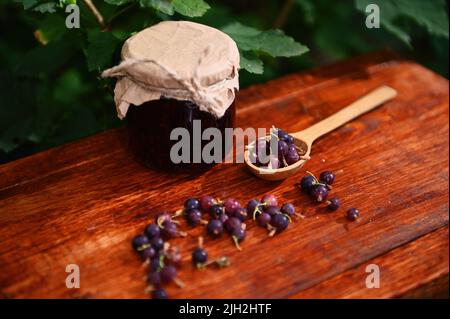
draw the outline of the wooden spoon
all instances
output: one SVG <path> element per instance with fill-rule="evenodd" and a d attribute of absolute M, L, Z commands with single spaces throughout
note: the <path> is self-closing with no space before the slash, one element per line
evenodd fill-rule
<path fill-rule="evenodd" d="M 244 154 L 245 163 L 252 173 L 261 178 L 267 180 L 282 180 L 294 174 L 298 169 L 302 167 L 309 157 L 313 142 L 318 138 L 343 125 L 363 114 L 377 107 L 387 101 L 395 97 L 397 93 L 394 89 L 387 86 L 381 86 L 362 97 L 338 112 L 308 128 L 298 132 L 290 133 L 295 139 L 296 146 L 303 151 L 302 157 L 304 158 L 293 164 L 283 168 L 276 169 L 264 168 L 258 167 L 252 163 L 249 157 L 249 150 L 253 148 L 255 141 L 249 144 Z"/>

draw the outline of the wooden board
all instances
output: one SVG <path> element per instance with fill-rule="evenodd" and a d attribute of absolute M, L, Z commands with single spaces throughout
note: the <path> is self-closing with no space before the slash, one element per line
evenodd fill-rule
<path fill-rule="evenodd" d="M 301 74 L 294 74 L 240 91 L 237 101 L 237 125 L 241 127 L 269 127 L 273 124 L 291 131 L 301 130 L 333 113 L 381 84 L 392 86 L 400 93 L 396 99 L 369 113 L 317 141 L 312 149 L 312 160 L 296 175 L 281 182 L 270 182 L 256 179 L 240 164 L 220 164 L 200 176 L 182 175 L 146 169 L 134 161 L 127 148 L 124 129 L 112 130 L 0 166 L 0 296 L 11 298 L 146 298 L 143 267 L 130 246 L 130 241 L 153 217 L 159 209 L 177 210 L 187 197 L 209 194 L 222 198 L 234 197 L 243 202 L 270 192 L 296 205 L 308 217 L 290 225 L 286 232 L 269 239 L 265 231 L 250 221 L 242 252 L 236 251 L 229 237 L 204 242 L 211 258 L 223 255 L 230 256 L 232 266 L 226 269 L 195 270 L 190 261 L 190 254 L 196 243 L 196 237 L 204 232 L 203 228 L 188 229 L 188 238 L 174 240 L 172 244 L 180 246 L 185 260 L 178 277 L 186 283 L 184 290 L 171 285 L 167 290 L 173 298 L 311 298 L 428 296 L 432 286 L 433 296 L 448 292 L 448 222 L 449 218 L 448 185 L 449 169 L 448 110 L 448 81 L 414 62 L 402 60 L 389 52 L 378 52 Z M 331 214 L 313 203 L 293 185 L 303 176 L 305 169 L 317 173 L 324 170 L 343 171 L 336 180 L 332 194 L 342 198 L 343 208 Z M 381 271 L 381 288 L 368 290 L 365 286 L 365 266 L 371 263 L 379 264 Z M 66 264 L 78 264 L 81 272 L 81 289 L 66 289 Z M 347 223 L 343 217 L 348 207 L 358 207 L 363 215 L 357 223 Z"/>

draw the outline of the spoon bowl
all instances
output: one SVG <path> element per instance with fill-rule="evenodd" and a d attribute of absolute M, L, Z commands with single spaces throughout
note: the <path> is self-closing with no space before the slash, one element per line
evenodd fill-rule
<path fill-rule="evenodd" d="M 341 110 L 327 118 L 302 131 L 291 133 L 295 140 L 295 144 L 300 150 L 301 159 L 295 163 L 282 168 L 275 169 L 264 167 L 258 167 L 250 160 L 250 152 L 256 149 L 254 147 L 256 140 L 250 143 L 244 153 L 244 160 L 246 165 L 253 174 L 263 179 L 271 181 L 282 180 L 296 173 L 307 161 L 310 155 L 313 142 L 318 138 L 345 124 L 359 116 L 377 107 L 396 96 L 397 92 L 393 89 L 387 86 L 382 86 L 367 94 Z"/>

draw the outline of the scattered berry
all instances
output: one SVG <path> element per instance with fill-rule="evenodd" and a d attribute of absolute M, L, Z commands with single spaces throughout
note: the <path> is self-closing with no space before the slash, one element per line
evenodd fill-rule
<path fill-rule="evenodd" d="M 237 249 L 240 250 L 242 250 L 239 243 L 243 241 L 244 240 L 246 236 L 246 232 L 244 229 L 240 228 L 238 229 L 233 230 L 232 237 L 233 240 Z"/>
<path fill-rule="evenodd" d="M 182 256 L 179 250 L 177 249 L 170 249 L 166 254 L 166 258 L 165 260 L 166 264 L 178 267 L 180 266 L 182 260 Z"/>
<path fill-rule="evenodd" d="M 276 232 L 280 232 L 284 230 L 288 227 L 289 223 L 289 220 L 287 216 L 283 214 L 277 214 L 272 216 L 270 225 L 275 228 Z"/>
<path fill-rule="evenodd" d="M 186 215 L 186 219 L 189 225 L 191 226 L 195 226 L 199 225 L 202 221 L 202 213 L 197 209 L 191 209 L 187 211 Z"/>
<path fill-rule="evenodd" d="M 222 214 L 224 213 L 224 209 L 223 206 L 219 205 L 214 205 L 210 208 L 209 212 L 212 218 L 217 218 Z"/>
<path fill-rule="evenodd" d="M 233 216 L 237 218 L 241 221 L 245 221 L 248 217 L 247 209 L 242 207 L 238 209 L 237 209 L 234 214 Z"/>
<path fill-rule="evenodd" d="M 331 198 L 330 200 L 329 198 L 328 204 L 327 206 L 329 210 L 333 211 L 337 210 L 340 206 L 340 200 L 337 198 Z"/>
<path fill-rule="evenodd" d="M 165 221 L 162 226 L 163 226 L 161 232 L 162 237 L 166 240 L 176 237 L 177 237 L 178 233 L 177 227 L 173 222 L 169 221 Z"/>
<path fill-rule="evenodd" d="M 132 247 L 137 251 L 141 251 L 149 247 L 150 246 L 150 242 L 148 238 L 144 235 L 138 235 L 134 237 L 132 241 Z"/>
<path fill-rule="evenodd" d="M 315 177 L 311 175 L 307 175 L 303 177 L 300 184 L 301 186 L 302 191 L 307 194 L 310 194 L 313 188 L 317 183 L 317 181 Z"/>
<path fill-rule="evenodd" d="M 332 185 L 335 179 L 335 174 L 334 174 L 330 171 L 325 171 L 320 174 L 319 179 L 321 181 L 328 185 Z"/>
<path fill-rule="evenodd" d="M 160 227 L 156 224 L 150 224 L 146 226 L 144 230 L 144 233 L 147 237 L 150 240 L 156 237 L 159 237 L 160 235 Z"/>
<path fill-rule="evenodd" d="M 185 201 L 184 206 L 185 210 L 194 209 L 199 209 L 200 207 L 200 203 L 198 199 L 194 198 L 190 198 Z"/>
<path fill-rule="evenodd" d="M 164 243 L 163 239 L 159 237 L 154 237 L 150 242 L 151 245 L 154 250 L 158 252 L 159 251 L 164 248 Z"/>
<path fill-rule="evenodd" d="M 149 267 L 151 272 L 158 272 L 160 269 L 161 268 L 161 264 L 159 258 L 154 258 L 150 260 L 150 262 Z"/>
<path fill-rule="evenodd" d="M 198 248 L 194 250 L 192 254 L 192 259 L 194 263 L 194 264 L 199 265 L 206 263 L 208 258 L 208 254 L 206 250 L 202 248 Z"/>
<path fill-rule="evenodd" d="M 281 210 L 282 213 L 292 217 L 293 216 L 296 214 L 295 210 L 295 206 L 293 204 L 289 203 L 286 203 L 282 205 Z"/>
<path fill-rule="evenodd" d="M 221 221 L 217 219 L 213 219 L 209 221 L 207 225 L 207 233 L 214 237 L 219 237 L 223 232 L 223 225 Z"/>
<path fill-rule="evenodd" d="M 150 271 L 147 277 L 147 283 L 153 287 L 158 289 L 161 284 L 161 276 L 160 272 L 156 271 Z"/>
<path fill-rule="evenodd" d="M 167 299 L 168 297 L 167 292 L 163 289 L 162 288 L 158 288 L 153 291 L 152 296 L 153 299 Z"/>
<path fill-rule="evenodd" d="M 209 212 L 210 208 L 218 203 L 216 199 L 214 197 L 205 195 L 205 196 L 200 197 L 200 207 L 203 212 Z"/>
<path fill-rule="evenodd" d="M 256 199 L 253 199 L 249 201 L 247 205 L 247 213 L 251 215 L 251 216 L 255 216 L 259 209 L 258 208 L 261 204 L 261 202 Z"/>
<path fill-rule="evenodd" d="M 360 214 L 359 210 L 355 208 L 352 208 L 347 211 L 347 215 L 346 216 L 349 221 L 354 221 L 359 218 Z"/>
<path fill-rule="evenodd" d="M 225 200 L 223 205 L 225 209 L 225 212 L 231 215 L 233 215 L 240 207 L 240 205 L 238 201 L 233 198 L 229 198 Z"/>
<path fill-rule="evenodd" d="M 272 194 L 267 194 L 262 197 L 261 201 L 264 205 L 271 206 L 277 206 L 278 204 L 278 202 L 276 196 Z"/>
<path fill-rule="evenodd" d="M 161 273 L 161 281 L 165 283 L 168 283 L 172 281 L 176 277 L 177 273 L 177 271 L 175 267 L 171 265 L 167 265 L 163 267 L 160 273 Z"/>
<path fill-rule="evenodd" d="M 265 212 L 262 212 L 256 219 L 256 220 L 259 226 L 264 227 L 265 227 L 270 223 L 271 219 L 271 215 Z"/>
<path fill-rule="evenodd" d="M 320 184 L 314 186 L 310 194 L 310 195 L 314 201 L 321 202 L 323 201 L 327 198 L 328 194 L 328 189 L 327 187 Z"/>
<path fill-rule="evenodd" d="M 219 215 L 218 220 L 220 220 L 222 223 L 223 224 L 230 218 L 228 214 L 222 213 L 223 214 Z"/>
<path fill-rule="evenodd" d="M 265 212 L 271 216 L 278 214 L 282 213 L 281 212 L 280 208 L 276 206 L 268 206 L 264 207 L 264 212 Z"/>
<path fill-rule="evenodd" d="M 241 220 L 236 217 L 231 217 L 226 221 L 224 225 L 226 230 L 230 233 L 233 233 L 235 230 L 240 229 L 241 229 L 241 224 L 242 226 Z"/>
<path fill-rule="evenodd" d="M 156 224 L 161 228 L 162 228 L 162 224 L 167 221 L 171 221 L 172 219 L 172 215 L 167 212 L 162 212 L 158 214 L 157 213 L 156 220 Z"/>
<path fill-rule="evenodd" d="M 156 254 L 156 252 L 154 248 L 150 246 L 140 252 L 141 259 L 145 261 L 145 260 L 149 260 L 155 256 Z"/>

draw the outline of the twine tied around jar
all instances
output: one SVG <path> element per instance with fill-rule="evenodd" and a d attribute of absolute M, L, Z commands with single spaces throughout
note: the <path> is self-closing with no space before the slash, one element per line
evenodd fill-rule
<path fill-rule="evenodd" d="M 200 83 L 198 71 L 203 61 L 210 51 L 210 46 L 207 46 L 198 59 L 196 66 L 192 75 L 189 80 L 181 77 L 174 71 L 164 65 L 153 59 L 127 59 L 123 61 L 118 65 L 103 71 L 101 74 L 101 78 L 111 77 L 126 78 L 141 87 L 152 92 L 156 92 L 163 96 L 178 99 L 185 99 L 187 90 L 190 100 L 199 106 L 200 110 L 206 111 L 218 117 L 222 116 L 226 109 L 224 111 L 223 98 L 217 97 L 223 90 L 228 88 L 228 93 L 232 93 L 233 101 L 235 93 L 234 88 L 238 88 L 237 75 L 237 71 L 233 69 L 232 76 L 221 81 L 208 86 L 204 86 Z M 136 65 L 140 65 L 150 63 L 156 65 L 169 75 L 174 80 L 181 85 L 184 89 L 173 89 L 153 86 L 142 82 L 132 78 L 128 71 L 132 67 Z"/>

